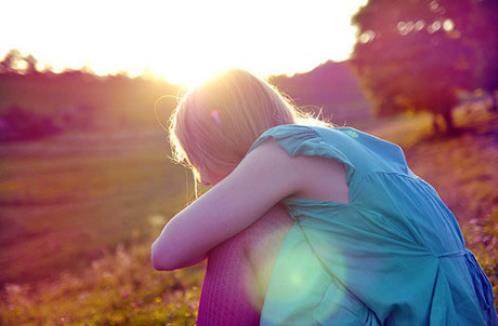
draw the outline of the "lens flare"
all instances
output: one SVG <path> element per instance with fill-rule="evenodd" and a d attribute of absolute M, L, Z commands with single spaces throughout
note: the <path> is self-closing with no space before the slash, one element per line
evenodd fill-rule
<path fill-rule="evenodd" d="M 216 124 L 220 125 L 221 123 L 220 115 L 219 111 L 215 110 L 211 112 L 211 118 L 214 120 Z"/>
<path fill-rule="evenodd" d="M 265 297 L 264 314 L 268 318 L 270 323 L 284 320 L 311 320 L 313 313 L 327 316 L 333 314 L 337 309 L 343 296 L 343 291 L 339 290 L 339 284 L 334 277 L 344 280 L 346 269 L 343 257 L 339 251 L 322 242 L 328 252 L 333 253 L 337 262 L 333 277 L 324 267 L 315 253 L 316 248 L 307 241 L 308 230 L 303 230 L 297 223 L 289 231 L 281 246 L 281 250 L 273 267 L 270 284 Z M 318 234 L 310 235 L 312 237 L 321 236 Z M 320 246 L 320 241 L 315 243 Z M 324 288 L 323 284 L 329 284 Z"/>

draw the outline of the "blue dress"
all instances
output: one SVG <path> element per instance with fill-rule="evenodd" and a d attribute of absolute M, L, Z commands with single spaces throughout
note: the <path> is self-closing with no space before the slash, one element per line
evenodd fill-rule
<path fill-rule="evenodd" d="M 271 136 L 291 156 L 303 155 L 320 156 L 340 161 L 345 165 L 349 196 L 348 203 L 289 197 L 282 200 L 294 222 L 283 240 L 273 268 L 261 314 L 260 325 L 498 325 L 491 284 L 470 250 L 466 248 L 462 234 L 454 215 L 444 203 L 434 188 L 410 169 L 401 146 L 352 127 L 339 127 L 331 128 L 293 124 L 274 126 L 261 134 L 250 147 L 249 152 Z"/>

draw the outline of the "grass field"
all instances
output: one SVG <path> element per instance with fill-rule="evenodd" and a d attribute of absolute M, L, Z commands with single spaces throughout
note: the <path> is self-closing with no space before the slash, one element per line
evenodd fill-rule
<path fill-rule="evenodd" d="M 167 157 L 169 152 L 166 139 L 157 134 L 103 134 L 94 135 L 76 134 L 67 134 L 34 142 L 3 144 L 0 150 L 3 158 L 0 179 L 1 226 L 0 243 L 3 249 L 0 253 L 0 283 L 39 280 L 54 275 L 54 270 L 67 268 L 73 269 L 88 265 L 88 260 L 102 255 L 101 248 L 115 245 L 120 241 L 145 237 L 150 217 L 159 214 L 173 214 L 185 201 L 185 184 L 188 178 L 183 168 L 169 164 Z"/>
<path fill-rule="evenodd" d="M 0 151 L 2 157 L 0 172 L 0 246 L 0 281 L 3 286 L 0 304 L 0 324 L 13 325 L 123 325 L 193 325 L 195 321 L 205 261 L 193 267 L 173 272 L 158 272 L 151 268 L 149 258 L 150 243 L 159 233 L 165 222 L 184 206 L 192 194 L 190 175 L 182 168 L 168 163 L 169 148 L 164 134 L 160 132 L 129 133 L 117 134 L 67 134 L 33 142 L 1 144 Z M 458 218 L 467 242 L 493 283 L 496 297 L 498 293 L 498 253 L 498 169 L 498 122 L 495 116 L 467 125 L 475 129 L 453 139 L 429 138 L 429 122 L 425 117 L 415 121 L 401 120 L 391 124 L 377 124 L 369 130 L 366 125 L 361 128 L 402 145 L 409 163 L 414 172 L 431 183 Z"/>

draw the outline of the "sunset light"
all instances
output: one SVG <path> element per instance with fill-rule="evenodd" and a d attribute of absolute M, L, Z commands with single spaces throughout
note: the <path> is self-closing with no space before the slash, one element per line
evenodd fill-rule
<path fill-rule="evenodd" d="M 339 0 L 71 0 L 4 0 L 0 22 L 0 250 L 0 325 L 408 325 L 498 325 L 498 78 L 498 0 L 423 1 Z"/>
<path fill-rule="evenodd" d="M 13 1 L 5 3 L 3 7 L 4 13 L 11 13 L 2 17 L 0 28 L 5 32 L 0 41 L 0 55 L 4 55 L 10 48 L 17 48 L 24 54 L 30 53 L 39 60 L 40 70 L 47 66 L 57 72 L 67 68 L 79 69 L 85 67 L 99 74 L 125 72 L 132 76 L 143 74 L 152 77 L 163 78 L 174 83 L 188 84 L 197 83 L 214 73 L 230 67 L 238 67 L 248 69 L 259 75 L 286 74 L 308 71 L 326 60 L 340 61 L 349 58 L 354 42 L 355 30 L 350 24 L 350 17 L 366 0 L 344 1 L 193 1 L 182 1 Z"/>

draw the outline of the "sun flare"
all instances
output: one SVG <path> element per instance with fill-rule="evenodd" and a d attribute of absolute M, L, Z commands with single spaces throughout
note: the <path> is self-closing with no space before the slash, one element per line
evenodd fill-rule
<path fill-rule="evenodd" d="M 192 0 L 178 1 L 75 1 L 69 2 L 60 0 L 44 1 L 33 1 L 23 2 L 9 1 L 4 6 L 7 12 L 23 12 L 25 24 L 19 24 L 17 15 L 5 15 L 0 22 L 0 29 L 13 31 L 1 37 L 0 48 L 5 52 L 12 48 L 34 55 L 39 61 L 40 69 L 49 64 L 54 71 L 85 66 L 99 74 L 126 72 L 133 76 L 142 74 L 162 78 L 174 83 L 186 85 L 196 84 L 218 71 L 233 67 L 243 68 L 262 76 L 273 74 L 288 74 L 307 71 L 328 60 L 340 61 L 349 58 L 355 39 L 355 30 L 350 23 L 350 17 L 367 0 L 343 1 L 322 0 L 293 2 L 285 1 L 230 1 L 226 0 L 196 1 Z M 24 10 L 27 4 L 31 10 Z"/>

